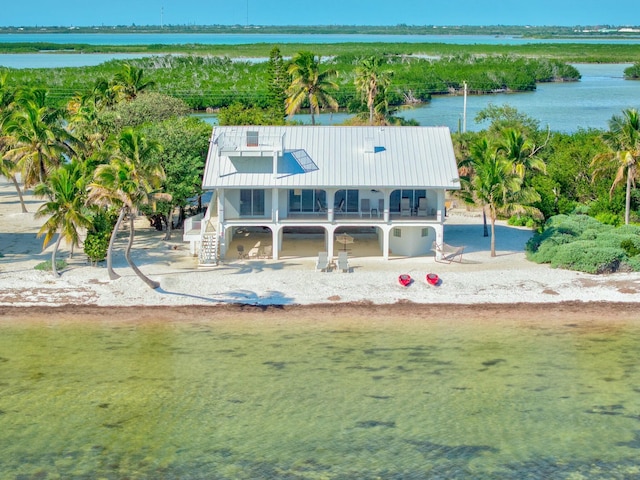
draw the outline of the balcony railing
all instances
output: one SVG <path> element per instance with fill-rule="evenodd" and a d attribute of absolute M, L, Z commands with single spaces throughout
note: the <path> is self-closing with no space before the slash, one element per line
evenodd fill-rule
<path fill-rule="evenodd" d="M 271 152 L 283 150 L 283 139 L 282 135 L 273 135 L 259 134 L 259 132 L 244 131 L 242 132 L 226 132 L 222 133 L 217 137 L 216 142 L 221 153 L 229 154 L 235 152 L 239 154 L 243 152 Z"/>

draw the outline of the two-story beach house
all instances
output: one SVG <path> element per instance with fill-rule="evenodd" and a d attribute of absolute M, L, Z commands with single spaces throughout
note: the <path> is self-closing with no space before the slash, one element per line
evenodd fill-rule
<path fill-rule="evenodd" d="M 187 219 L 183 240 L 190 242 L 192 254 L 199 256 L 200 265 L 215 265 L 225 256 L 236 232 L 257 227 L 269 234 L 268 257 L 280 259 L 283 244 L 304 236 L 305 231 L 324 234 L 324 249 L 331 258 L 335 251 L 334 241 L 336 234 L 369 229 L 377 239 L 380 258 L 389 260 L 390 256 L 418 256 L 431 253 L 433 241 L 443 242 L 443 224 L 445 220 L 445 191 L 461 188 L 450 132 L 448 127 L 328 126 L 215 126 L 212 133 L 202 186 L 204 190 L 213 192 L 205 214 Z"/>

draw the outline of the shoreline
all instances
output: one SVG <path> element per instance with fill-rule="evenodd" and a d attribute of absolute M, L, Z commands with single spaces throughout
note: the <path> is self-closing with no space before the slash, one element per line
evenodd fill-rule
<path fill-rule="evenodd" d="M 49 325 L 97 324 L 164 324 L 187 325 L 199 324 L 216 325 L 238 325 L 258 323 L 263 326 L 294 325 L 313 325 L 317 327 L 339 325 L 396 326 L 416 325 L 449 322 L 457 322 L 449 325 L 473 323 L 490 324 L 518 323 L 523 326 L 546 325 L 562 325 L 568 327 L 584 326 L 590 323 L 606 322 L 611 327 L 623 323 L 640 320 L 640 312 L 636 303 L 567 301 L 554 303 L 472 304 L 451 304 L 425 305 L 406 302 L 379 305 L 366 302 L 277 306 L 272 305 L 262 306 L 241 304 L 206 306 L 199 305 L 183 306 L 109 306 L 75 305 L 12 307 L 3 307 L 0 311 L 0 327 L 14 324 L 27 325 L 45 323 Z"/>
<path fill-rule="evenodd" d="M 150 318 L 147 312 L 173 312 L 174 316 L 199 311 L 235 314 L 257 310 L 267 316 L 273 312 L 293 318 L 297 315 L 322 317 L 372 314 L 423 319 L 428 312 L 438 312 L 442 318 L 461 318 L 467 311 L 480 318 L 488 318 L 486 311 L 495 316 L 544 317 L 551 310 L 568 314 L 575 310 L 594 318 L 598 315 L 614 319 L 620 312 L 640 311 L 640 272 L 593 275 L 536 264 L 526 259 L 524 246 L 533 233 L 525 228 L 509 226 L 502 222 L 496 226 L 496 257 L 490 257 L 490 237 L 484 237 L 480 212 L 451 208 L 445 224 L 445 242 L 464 247 L 462 262 L 436 263 L 432 252 L 416 257 L 394 257 L 386 261 L 376 255 L 377 244 L 362 237 L 349 247 L 349 273 L 315 271 L 316 253 L 323 250 L 324 240 L 303 239 L 287 245 L 287 256 L 282 259 L 239 259 L 232 253 L 215 268 L 200 268 L 178 230 L 169 241 L 162 240 L 164 233 L 155 231 L 144 218 L 139 218 L 132 256 L 141 271 L 162 286 L 153 291 L 137 277 L 124 261 L 124 250 L 129 236 L 119 235 L 114 252 L 114 268 L 121 278 L 110 282 L 105 266 L 91 267 L 80 249 L 69 259 L 69 246 L 61 245 L 57 259 L 66 258 L 68 265 L 57 279 L 49 272 L 34 270 L 36 265 L 51 258 L 52 245 L 42 250 L 42 239 L 36 237 L 43 220 L 34 220 L 34 213 L 41 202 L 26 191 L 25 198 L 30 213 L 22 213 L 12 185 L 3 179 L 0 183 L 0 290 L 0 319 L 6 319 L 7 313 L 36 316 L 44 309 L 48 312 L 67 312 L 75 318 L 77 312 L 107 317 L 102 312 L 138 312 L 139 318 Z M 398 284 L 399 274 L 409 274 L 415 281 L 407 287 Z M 424 281 L 427 273 L 436 273 L 441 281 L 436 287 Z"/>

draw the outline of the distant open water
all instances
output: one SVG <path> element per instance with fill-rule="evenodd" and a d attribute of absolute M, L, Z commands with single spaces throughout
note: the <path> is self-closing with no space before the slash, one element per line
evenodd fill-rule
<path fill-rule="evenodd" d="M 586 64 L 577 66 L 583 76 L 581 82 L 538 84 L 536 92 L 471 96 L 467 100 L 466 130 L 475 131 L 485 128 L 485 124 L 477 124 L 474 120 L 477 113 L 491 104 L 499 105 L 508 104 L 539 121 L 542 128 L 570 133 L 582 128 L 606 129 L 608 120 L 626 108 L 640 108 L 640 82 L 624 80 L 623 74 L 626 64 Z M 517 45 L 529 43 L 612 43 L 640 44 L 640 36 L 621 39 L 532 39 L 512 36 L 448 35 L 336 35 L 256 34 L 88 34 L 71 33 L 65 34 L 30 34 L 0 34 L 0 43 L 23 42 L 75 43 L 110 45 L 173 44 L 227 44 L 268 43 L 273 44 L 296 43 L 391 42 L 435 42 L 453 44 L 502 44 Z M 57 53 L 53 54 L 0 54 L 0 66 L 15 68 L 35 68 L 78 67 L 96 65 L 112 59 L 140 58 L 144 54 L 79 54 Z M 464 129 L 463 96 L 437 96 L 428 104 L 399 112 L 399 116 L 417 121 L 423 126 L 446 125 L 454 132 Z M 339 124 L 350 116 L 344 113 L 332 114 L 320 114 L 316 121 L 321 124 Z M 296 120 L 310 124 L 309 115 L 297 115 Z M 211 123 L 217 122 L 215 116 L 202 116 Z"/>

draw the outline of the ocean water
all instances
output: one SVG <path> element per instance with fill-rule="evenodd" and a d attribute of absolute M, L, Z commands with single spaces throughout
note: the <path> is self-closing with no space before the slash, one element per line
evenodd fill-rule
<path fill-rule="evenodd" d="M 112 324 L 89 319 L 84 323 L 57 323 L 53 314 L 45 324 L 0 324 L 0 479 L 55 478 L 120 479 L 424 479 L 631 479 L 639 476 L 638 451 L 640 443 L 640 323 L 572 323 L 548 324 L 525 319 L 493 322 L 419 320 L 407 323 L 371 316 L 367 322 L 335 319 L 288 323 L 286 317 L 237 322 L 187 321 Z"/>
<path fill-rule="evenodd" d="M 536 92 L 467 96 L 466 131 L 480 131 L 489 125 L 475 120 L 476 115 L 490 104 L 497 105 L 508 104 L 538 121 L 541 128 L 570 133 L 580 128 L 608 129 L 608 120 L 614 115 L 620 115 L 623 110 L 629 108 L 640 108 L 640 81 L 624 80 L 624 70 L 630 64 L 576 64 L 575 66 L 580 72 L 582 77 L 579 82 L 555 83 L 542 83 L 537 85 Z M 462 131 L 464 122 L 464 100 L 462 96 L 435 96 L 429 104 L 399 112 L 399 116 L 416 120 L 422 125 L 445 125 L 455 132 Z"/>
<path fill-rule="evenodd" d="M 476 122 L 475 117 L 483 109 L 490 105 L 509 105 L 538 121 L 541 129 L 571 133 L 581 128 L 607 129 L 610 118 L 628 108 L 640 108 L 640 81 L 624 80 L 623 73 L 628 64 L 580 64 L 576 65 L 583 78 L 579 82 L 538 84 L 536 92 L 467 96 L 466 131 L 479 131 L 487 127 L 486 123 Z M 397 112 L 398 116 L 418 121 L 421 126 L 448 126 L 452 132 L 462 131 L 464 122 L 464 101 L 462 96 L 434 96 L 429 103 L 413 108 L 403 109 Z M 316 116 L 316 123 L 323 125 L 339 125 L 352 115 L 342 113 L 322 113 Z M 309 114 L 298 114 L 293 118 L 305 124 L 310 124 L 311 120 Z M 216 116 L 202 114 L 198 117 L 212 124 L 217 124 Z"/>

